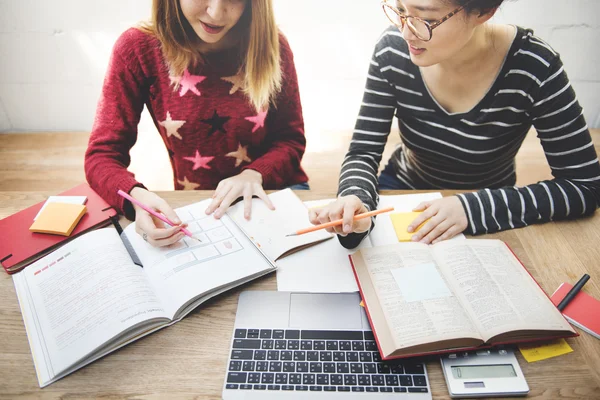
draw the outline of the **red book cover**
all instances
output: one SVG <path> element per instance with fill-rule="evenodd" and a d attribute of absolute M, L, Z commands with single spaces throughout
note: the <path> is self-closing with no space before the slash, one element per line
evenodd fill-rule
<path fill-rule="evenodd" d="M 570 323 L 576 326 L 599 339 L 600 339 L 600 301 L 580 290 L 561 312 Z M 551 297 L 552 302 L 557 306 L 560 302 L 573 287 L 570 283 L 562 283 L 559 288 L 555 291 Z"/>
<path fill-rule="evenodd" d="M 11 274 L 16 272 L 57 248 L 61 245 L 83 233 L 110 223 L 110 217 L 115 216 L 117 212 L 97 194 L 86 182 L 60 194 L 62 196 L 87 196 L 87 212 L 81 219 L 69 237 L 37 233 L 28 231 L 34 220 L 34 218 L 45 202 L 41 202 L 8 217 L 0 220 L 0 263 L 7 273 Z"/>

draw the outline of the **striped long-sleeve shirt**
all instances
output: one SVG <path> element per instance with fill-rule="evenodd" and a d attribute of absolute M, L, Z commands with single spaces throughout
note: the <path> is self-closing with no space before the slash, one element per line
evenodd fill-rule
<path fill-rule="evenodd" d="M 418 67 L 411 62 L 407 45 L 395 27 L 391 27 L 384 32 L 376 46 L 370 65 L 363 100 L 348 153 L 342 164 L 338 195 L 356 195 L 372 210 L 378 202 L 378 187 L 377 172 L 394 116 L 398 119 L 402 142 L 390 160 L 397 178 L 410 189 L 482 189 L 475 192 L 459 195 L 469 221 L 468 233 L 482 234 L 544 222 L 593 214 L 600 203 L 600 165 L 583 113 L 558 54 L 530 30 L 518 28 L 517 34 L 496 80 L 484 98 L 470 111 L 463 113 L 449 113 L 433 98 L 422 78 Z M 515 157 L 532 124 L 536 129 L 555 179 L 516 188 Z M 345 247 L 354 247 L 365 235 L 351 235 L 340 239 Z"/>

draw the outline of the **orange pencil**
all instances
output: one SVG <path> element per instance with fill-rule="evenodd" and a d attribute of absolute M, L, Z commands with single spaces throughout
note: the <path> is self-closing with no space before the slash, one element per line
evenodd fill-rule
<path fill-rule="evenodd" d="M 343 224 L 343 219 L 338 219 L 340 220 L 330 221 L 330 222 L 302 229 L 290 234 L 285 236 L 295 236 L 300 235 L 327 228 L 337 226 Z M 388 208 L 377 210 L 355 215 L 352 220 L 357 220 L 392 211 L 394 211 L 394 207 L 388 207 Z"/>

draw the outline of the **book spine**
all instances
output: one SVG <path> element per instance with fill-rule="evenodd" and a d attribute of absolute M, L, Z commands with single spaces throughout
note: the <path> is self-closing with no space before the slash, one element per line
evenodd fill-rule
<path fill-rule="evenodd" d="M 143 268 L 143 264 L 142 263 L 130 242 L 127 237 L 118 221 L 117 217 L 114 216 L 110 218 L 120 237 L 134 264 L 139 266 Z"/>

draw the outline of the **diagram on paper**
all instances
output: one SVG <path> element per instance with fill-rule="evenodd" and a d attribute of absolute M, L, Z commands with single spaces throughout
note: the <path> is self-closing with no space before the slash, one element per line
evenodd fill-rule
<path fill-rule="evenodd" d="M 192 267 L 197 267 L 208 261 L 214 260 L 242 250 L 244 248 L 224 223 L 220 220 L 216 219 L 212 216 L 207 216 L 203 213 L 199 214 L 193 210 L 185 210 L 186 215 L 179 215 L 182 220 L 189 225 L 187 229 L 191 231 L 194 237 L 200 240 L 200 242 L 189 237 L 185 236 L 183 240 L 165 248 L 167 251 L 162 253 L 161 260 L 156 264 L 161 270 L 163 277 L 167 278 L 177 273 Z"/>

